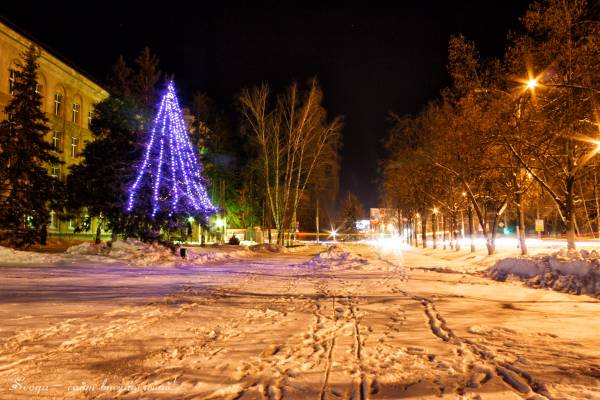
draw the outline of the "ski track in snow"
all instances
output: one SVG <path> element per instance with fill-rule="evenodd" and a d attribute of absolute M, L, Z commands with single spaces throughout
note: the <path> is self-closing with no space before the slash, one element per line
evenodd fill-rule
<path fill-rule="evenodd" d="M 13 388 L 17 378 L 33 384 L 56 385 L 45 392 L 36 393 L 36 398 L 129 399 L 333 399 L 445 398 L 458 399 L 600 399 L 599 349 L 587 356 L 578 343 L 542 332 L 514 330 L 494 325 L 494 319 L 487 316 L 485 325 L 452 326 L 464 316 L 446 312 L 461 298 L 450 295 L 456 282 L 445 285 L 444 293 L 431 292 L 427 279 L 446 280 L 444 273 L 412 269 L 409 273 L 402 263 L 365 247 L 353 251 L 369 263 L 336 263 L 334 268 L 308 268 L 304 262 L 310 254 L 270 255 L 262 260 L 230 261 L 198 270 L 199 280 L 188 276 L 173 292 L 142 304 L 119 306 L 95 312 L 92 306 L 78 317 L 71 317 L 47 326 L 32 326 L 5 338 L 0 345 L 0 399 L 30 399 L 31 391 Z M 488 284 L 485 278 L 464 276 L 459 279 L 467 286 Z M 146 385 L 164 386 L 169 390 L 148 393 L 138 390 Z M 96 385 L 88 390 L 68 390 L 68 385 Z M 112 386 L 109 391 L 98 389 L 104 379 Z M 27 315 L 12 319 L 21 323 L 35 318 Z M 533 290 L 512 285 L 511 290 Z M 507 284 L 491 283 L 505 289 Z"/>

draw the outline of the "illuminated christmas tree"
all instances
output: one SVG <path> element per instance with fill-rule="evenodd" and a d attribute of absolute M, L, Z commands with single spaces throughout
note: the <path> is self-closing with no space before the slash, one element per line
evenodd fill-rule
<path fill-rule="evenodd" d="M 217 211 L 207 194 L 205 187 L 197 152 L 190 140 L 175 91 L 174 85 L 170 81 L 163 95 L 151 129 L 148 134 L 144 155 L 135 179 L 129 189 L 129 196 L 126 208 L 128 212 L 135 212 L 139 214 L 148 214 L 154 219 L 158 217 L 182 217 L 191 216 L 198 217 L 203 219 Z"/>

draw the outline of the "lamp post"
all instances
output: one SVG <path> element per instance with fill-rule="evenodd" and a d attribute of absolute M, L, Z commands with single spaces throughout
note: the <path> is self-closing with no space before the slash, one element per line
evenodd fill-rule
<path fill-rule="evenodd" d="M 218 218 L 215 222 L 216 227 L 221 229 L 221 240 L 223 244 L 225 242 L 226 226 L 226 219 L 224 218 Z"/>
<path fill-rule="evenodd" d="M 432 217 L 432 233 L 433 249 L 437 249 L 437 215 L 438 211 L 436 207 L 433 208 Z"/>
<path fill-rule="evenodd" d="M 465 231 L 464 220 L 463 209 L 461 206 L 461 237 L 464 241 L 465 235 Z M 466 199 L 466 192 L 462 192 L 462 196 Z"/>
<path fill-rule="evenodd" d="M 516 231 L 518 242 L 518 246 L 520 249 L 521 255 L 527 255 L 526 230 L 524 219 L 524 214 L 522 200 L 523 194 L 522 185 L 519 181 L 522 169 L 519 166 L 518 173 L 513 174 L 513 180 L 515 192 L 516 218 L 517 218 Z M 521 117 L 522 97 L 520 97 L 517 106 L 515 118 L 515 129 L 517 134 L 521 137 L 521 133 L 519 123 Z M 537 80 L 531 78 L 527 83 L 527 89 L 533 91 L 537 85 Z M 519 165 L 519 159 L 515 162 Z"/>

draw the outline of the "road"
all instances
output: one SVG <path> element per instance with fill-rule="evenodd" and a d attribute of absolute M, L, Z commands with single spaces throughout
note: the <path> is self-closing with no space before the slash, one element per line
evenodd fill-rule
<path fill-rule="evenodd" d="M 383 254 L 369 246 L 352 246 L 352 255 L 337 253 L 328 258 L 311 258 L 315 250 L 285 254 L 269 254 L 199 267 L 143 268 L 114 265 L 91 265 L 0 268 L 0 398 L 5 399 L 139 399 L 440 399 L 600 399 L 600 302 L 593 298 L 524 287 L 521 283 L 499 283 L 474 273 L 439 272 L 440 261 L 417 253 Z"/>

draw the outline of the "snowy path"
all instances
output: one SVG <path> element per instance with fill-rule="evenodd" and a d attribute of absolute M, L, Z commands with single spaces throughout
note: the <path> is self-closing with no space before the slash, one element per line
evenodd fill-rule
<path fill-rule="evenodd" d="M 373 248 L 358 245 L 352 249 L 369 263 L 348 260 L 332 267 L 303 265 L 311 256 L 307 253 L 278 254 L 199 267 L 140 269 L 115 265 L 64 266 L 37 268 L 10 267 L 0 269 L 0 398 L 147 399 L 348 399 L 438 398 L 459 399 L 600 399 L 600 301 L 591 298 L 523 287 L 517 283 L 500 283 L 476 275 L 433 271 L 427 267 L 439 268 L 440 261 L 416 253 L 379 255 Z"/>

